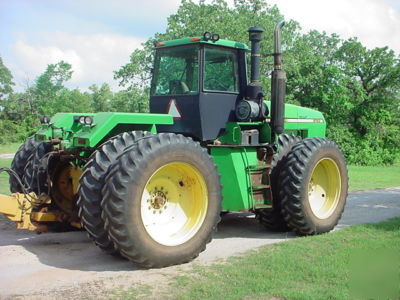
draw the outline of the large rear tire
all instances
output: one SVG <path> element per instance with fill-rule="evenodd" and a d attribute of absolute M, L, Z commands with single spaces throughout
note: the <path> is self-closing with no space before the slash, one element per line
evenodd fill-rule
<path fill-rule="evenodd" d="M 257 217 L 260 223 L 270 230 L 277 231 L 285 231 L 289 230 L 281 211 L 281 204 L 282 200 L 280 196 L 280 191 L 282 188 L 279 178 L 282 168 L 285 163 L 288 154 L 291 150 L 294 145 L 301 141 L 301 138 L 293 135 L 281 134 L 278 139 L 278 148 L 279 152 L 274 155 L 272 159 L 271 166 L 270 179 L 271 183 L 273 207 L 265 209 L 261 209 L 256 212 Z"/>
<path fill-rule="evenodd" d="M 211 241 L 212 235 L 220 220 L 221 202 L 222 198 L 218 172 L 215 165 L 205 149 L 191 139 L 183 136 L 169 133 L 163 133 L 150 136 L 139 141 L 126 150 L 111 167 L 106 179 L 106 184 L 103 190 L 103 215 L 110 238 L 115 244 L 121 255 L 143 267 L 164 267 L 187 262 L 198 256 L 200 252 L 205 250 L 207 243 Z"/>
<path fill-rule="evenodd" d="M 335 143 L 327 139 L 319 138 L 308 138 L 294 146 L 287 159 L 281 175 L 282 188 L 280 194 L 282 201 L 282 213 L 287 223 L 292 229 L 300 234 L 307 235 L 317 234 L 327 232 L 333 229 L 337 224 L 343 212 L 346 201 L 348 189 L 348 175 L 344 157 L 342 153 Z"/>
<path fill-rule="evenodd" d="M 138 139 L 151 134 L 146 131 L 133 131 L 123 133 L 109 140 L 91 155 L 90 159 L 86 165 L 80 179 L 80 186 L 78 192 L 79 197 L 77 204 L 79 209 L 78 214 L 81 220 L 83 226 L 87 232 L 90 239 L 94 241 L 96 245 L 109 254 L 117 254 L 112 241 L 108 237 L 107 233 L 104 228 L 104 222 L 101 217 L 102 208 L 100 203 L 102 199 L 101 190 L 105 183 L 105 177 L 110 166 L 124 150 Z"/>

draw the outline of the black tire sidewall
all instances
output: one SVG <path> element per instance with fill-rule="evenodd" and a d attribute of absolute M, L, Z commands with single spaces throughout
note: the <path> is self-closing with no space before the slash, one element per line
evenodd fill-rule
<path fill-rule="evenodd" d="M 39 143 L 38 143 L 31 137 L 22 144 L 20 146 L 15 154 L 11 164 L 11 169 L 17 173 L 20 178 L 23 184 L 22 176 L 23 177 L 26 166 L 31 158 L 35 150 Z M 19 186 L 18 181 L 13 177 L 15 176 L 10 176 L 9 180 L 10 188 L 11 192 L 14 193 L 18 192 L 22 192 L 22 188 Z"/>
<path fill-rule="evenodd" d="M 152 265 L 167 265 L 185 262 L 191 260 L 194 253 L 204 250 L 205 246 L 211 239 L 211 235 L 220 219 L 221 203 L 221 192 L 219 182 L 219 178 L 215 170 L 214 165 L 205 152 L 199 151 L 198 147 L 194 147 L 194 142 L 184 144 L 180 143 L 174 144 L 163 145 L 163 147 L 157 147 L 140 160 L 138 160 L 133 172 L 129 177 L 133 179 L 126 191 L 126 195 L 131 201 L 124 201 L 124 209 L 125 213 L 124 217 L 127 230 L 128 239 L 132 241 L 140 241 L 140 245 L 136 245 L 136 248 L 140 248 L 140 253 L 146 253 L 146 257 L 150 261 Z M 197 169 L 204 179 L 207 187 L 208 199 L 208 205 L 206 215 L 202 225 L 195 235 L 189 240 L 182 244 L 175 246 L 167 246 L 160 244 L 153 240 L 146 230 L 142 221 L 141 210 L 141 202 L 143 191 L 149 179 L 158 169 L 167 164 L 174 162 L 181 162 L 186 163 Z M 124 256 L 124 250 L 120 253 Z"/>
<path fill-rule="evenodd" d="M 312 153 L 307 163 L 306 162 L 305 174 L 307 174 L 304 178 L 301 188 L 303 210 L 309 227 L 314 228 L 317 233 L 330 231 L 335 227 L 339 220 L 344 209 L 346 202 L 348 186 L 347 171 L 343 156 L 338 150 L 337 148 L 329 144 L 325 144 Z M 311 209 L 309 200 L 308 199 L 308 187 L 314 168 L 319 161 L 325 158 L 330 158 L 335 162 L 340 172 L 341 184 L 341 188 L 339 200 L 337 205 L 331 216 L 325 219 L 321 219 L 315 216 Z"/>

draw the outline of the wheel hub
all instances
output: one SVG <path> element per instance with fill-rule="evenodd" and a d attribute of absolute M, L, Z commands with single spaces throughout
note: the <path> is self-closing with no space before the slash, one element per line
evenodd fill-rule
<path fill-rule="evenodd" d="M 168 194 L 168 192 L 162 190 L 164 189 L 162 187 L 161 190 L 159 190 L 155 189 L 153 193 L 152 192 L 151 197 L 148 201 L 149 205 L 150 203 L 149 209 L 160 210 L 161 212 L 161 210 L 166 208 L 167 198 L 166 194 Z"/>

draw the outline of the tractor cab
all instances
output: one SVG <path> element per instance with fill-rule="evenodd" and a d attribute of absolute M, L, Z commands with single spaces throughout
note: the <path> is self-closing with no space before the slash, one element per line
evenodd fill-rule
<path fill-rule="evenodd" d="M 236 103 L 244 98 L 247 84 L 246 67 L 246 53 L 248 49 L 246 44 L 219 39 L 218 35 L 206 33 L 203 37 L 186 38 L 177 40 L 155 43 L 155 58 L 151 88 L 150 109 L 151 113 L 161 113 L 173 115 L 174 119 L 174 125 L 157 125 L 158 132 L 168 132 L 181 133 L 200 141 L 214 140 L 223 134 L 227 122 L 233 122 L 237 121 L 235 114 Z"/>

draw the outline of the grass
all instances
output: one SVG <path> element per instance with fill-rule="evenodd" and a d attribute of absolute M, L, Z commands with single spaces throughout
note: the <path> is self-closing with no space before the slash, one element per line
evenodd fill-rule
<path fill-rule="evenodd" d="M 0 144 L 0 154 L 4 154 L 15 153 L 21 144 L 22 143 L 11 143 L 9 144 Z"/>
<path fill-rule="evenodd" d="M 251 251 L 240 257 L 235 257 L 228 259 L 227 263 L 208 266 L 199 266 L 174 278 L 167 291 L 159 294 L 154 298 L 183 299 L 367 299 L 398 299 L 400 293 L 398 281 L 400 266 L 400 217 L 382 223 L 353 226 L 332 233 L 309 237 L 305 237 L 262 247 L 256 251 Z"/>
<path fill-rule="evenodd" d="M 10 193 L 9 188 L 9 177 L 7 173 L 3 172 L 1 172 L 0 175 L 0 194 L 8 194 Z M 0 167 L 10 167 L 11 165 L 12 159 L 0 159 Z"/>
<path fill-rule="evenodd" d="M 400 163 L 393 166 L 385 167 L 354 166 L 348 166 L 349 174 L 349 191 L 366 190 L 379 188 L 396 187 L 400 186 Z"/>

